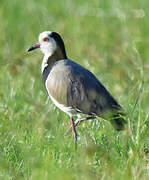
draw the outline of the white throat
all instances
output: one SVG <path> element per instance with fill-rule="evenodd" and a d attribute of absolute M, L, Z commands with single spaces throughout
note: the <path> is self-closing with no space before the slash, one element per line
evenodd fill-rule
<path fill-rule="evenodd" d="M 52 38 L 49 39 L 51 40 L 47 43 L 43 42 L 41 45 L 40 49 L 44 55 L 44 57 L 42 63 L 41 69 L 42 73 L 43 73 L 43 72 L 46 66 L 47 68 L 48 64 L 48 60 L 50 56 L 51 57 L 55 52 L 57 47 L 56 44 L 55 40 Z"/>

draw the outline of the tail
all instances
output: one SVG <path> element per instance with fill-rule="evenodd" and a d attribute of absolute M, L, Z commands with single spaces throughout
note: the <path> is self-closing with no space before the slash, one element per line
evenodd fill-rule
<path fill-rule="evenodd" d="M 119 130 L 124 130 L 125 128 L 126 123 L 127 125 L 127 121 L 125 119 L 125 114 L 119 113 L 115 115 L 114 115 L 111 120 L 112 121 L 110 121 L 112 125 L 116 130 L 121 131 Z"/>

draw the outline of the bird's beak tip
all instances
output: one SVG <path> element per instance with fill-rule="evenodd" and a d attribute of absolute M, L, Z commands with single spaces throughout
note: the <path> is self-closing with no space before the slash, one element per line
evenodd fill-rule
<path fill-rule="evenodd" d="M 29 48 L 25 51 L 28 52 L 32 51 L 31 50 L 31 48 Z"/>

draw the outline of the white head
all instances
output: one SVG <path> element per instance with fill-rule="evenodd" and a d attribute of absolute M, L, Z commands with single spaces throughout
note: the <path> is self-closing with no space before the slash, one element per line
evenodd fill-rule
<path fill-rule="evenodd" d="M 66 58 L 66 53 L 64 43 L 62 39 L 58 33 L 49 31 L 45 31 L 41 33 L 40 32 L 38 40 L 39 42 L 32 46 L 27 50 L 28 52 L 38 48 L 40 48 L 40 49 L 45 56 L 49 57 L 55 53 L 55 51 L 59 49 L 63 55 L 64 58 Z"/>
<path fill-rule="evenodd" d="M 58 33 L 49 31 L 45 31 L 39 34 L 39 36 L 38 43 L 37 43 L 32 46 L 27 50 L 28 52 L 38 48 L 40 48 L 40 49 L 44 55 L 43 61 L 42 64 L 42 73 L 44 69 L 48 65 L 51 59 L 52 59 L 53 62 L 58 60 L 65 59 L 67 58 L 65 48 L 64 43 L 61 37 Z M 51 56 L 54 55 L 53 57 Z"/>
<path fill-rule="evenodd" d="M 40 49 L 44 55 L 49 56 L 51 56 L 56 50 L 57 46 L 55 41 L 53 37 L 49 36 L 53 33 L 50 31 L 45 31 L 41 33 L 40 32 L 39 37 Z"/>

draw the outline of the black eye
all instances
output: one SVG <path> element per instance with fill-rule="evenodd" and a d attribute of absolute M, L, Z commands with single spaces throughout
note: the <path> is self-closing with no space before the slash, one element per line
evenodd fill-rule
<path fill-rule="evenodd" d="M 42 39 L 44 40 L 42 41 L 48 42 L 49 40 L 50 39 L 46 37 Z"/>

